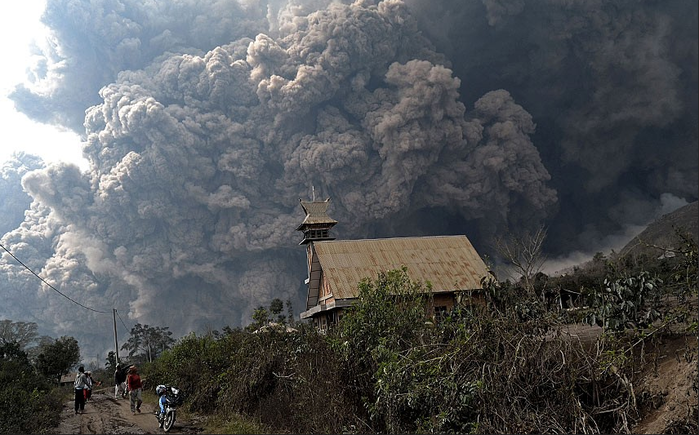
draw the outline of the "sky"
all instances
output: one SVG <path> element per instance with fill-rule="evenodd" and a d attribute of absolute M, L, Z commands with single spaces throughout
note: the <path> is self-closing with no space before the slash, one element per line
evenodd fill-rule
<path fill-rule="evenodd" d="M 86 162 L 82 157 L 80 135 L 67 129 L 34 121 L 16 110 L 14 104 L 7 96 L 17 84 L 26 80 L 26 71 L 32 64 L 32 44 L 40 44 L 47 36 L 46 27 L 39 21 L 46 2 L 39 0 L 25 2 L 4 2 L 0 8 L 2 15 L 2 26 L 0 26 L 0 46 L 4 55 L 16 61 L 4 63 L 0 73 L 0 129 L 3 133 L 2 145 L 0 149 L 0 161 L 6 161 L 13 153 L 24 152 L 41 156 L 46 162 L 67 161 L 86 168 Z"/>
<path fill-rule="evenodd" d="M 338 221 L 332 232 L 339 239 L 465 234 L 494 268 L 499 262 L 492 243 L 498 236 L 546 227 L 547 272 L 620 248 L 651 221 L 696 199 L 699 191 L 697 1 L 445 0 L 183 0 L 166 2 L 135 0 L 46 0 L 43 35 L 28 52 L 26 30 L 40 28 L 19 20 L 38 13 L 5 12 L 2 39 L 9 46 L 4 67 L 2 110 L 16 109 L 2 116 L 4 138 L 0 163 L 0 242 L 59 291 L 95 311 L 87 310 L 62 297 L 3 254 L 0 262 L 1 318 L 36 322 L 48 336 L 76 336 L 86 355 L 105 354 L 112 346 L 112 307 L 118 310 L 124 325 L 145 324 L 170 327 L 175 336 L 249 324 L 254 309 L 274 298 L 291 301 L 297 314 L 305 308 L 305 256 L 296 227 L 305 218 L 298 199 L 331 198 L 328 214 Z M 16 143 L 21 150 L 39 155 L 6 153 Z"/>

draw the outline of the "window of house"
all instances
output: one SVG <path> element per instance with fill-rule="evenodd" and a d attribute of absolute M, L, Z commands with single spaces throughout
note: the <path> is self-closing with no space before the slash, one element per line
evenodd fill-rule
<path fill-rule="evenodd" d="M 327 229 L 311 229 L 306 232 L 307 238 L 316 239 L 328 238 L 329 236 L 329 230 Z"/>

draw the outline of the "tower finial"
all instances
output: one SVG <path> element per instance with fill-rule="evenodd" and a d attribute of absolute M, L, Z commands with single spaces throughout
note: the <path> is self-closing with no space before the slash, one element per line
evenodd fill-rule
<path fill-rule="evenodd" d="M 315 190 L 313 184 L 312 187 L 312 201 L 315 202 Z"/>
<path fill-rule="evenodd" d="M 316 201 L 314 187 L 313 190 L 313 196 L 312 201 L 308 201 L 300 200 L 301 206 L 306 214 L 304 221 L 295 230 L 304 232 L 304 239 L 300 244 L 305 244 L 316 241 L 334 240 L 334 237 L 330 237 L 329 230 L 338 222 L 327 215 L 327 209 L 329 205 L 330 197 L 324 201 Z"/>

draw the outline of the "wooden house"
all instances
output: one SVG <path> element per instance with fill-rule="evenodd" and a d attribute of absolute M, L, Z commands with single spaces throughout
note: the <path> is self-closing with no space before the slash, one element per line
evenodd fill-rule
<path fill-rule="evenodd" d="M 306 281 L 308 291 L 305 310 L 301 314 L 301 319 L 311 319 L 318 328 L 325 329 L 340 320 L 344 310 L 358 298 L 358 283 L 365 278 L 376 279 L 379 272 L 384 272 L 405 266 L 411 280 L 432 283 L 432 309 L 435 316 L 440 317 L 453 308 L 457 300 L 465 296 L 479 302 L 478 292 L 481 288 L 481 279 L 489 274 L 488 269 L 466 236 L 462 235 L 451 236 L 407 237 L 339 241 L 330 236 L 330 229 L 338 222 L 326 215 L 330 199 L 323 201 L 301 201 L 301 205 L 306 214 L 304 221 L 296 229 L 304 233 L 304 237 L 300 244 L 306 246 L 308 274 Z"/>
<path fill-rule="evenodd" d="M 77 375 L 77 372 L 73 372 L 75 373 L 70 373 L 62 375 L 59 382 L 60 386 L 73 386 L 75 380 Z"/>

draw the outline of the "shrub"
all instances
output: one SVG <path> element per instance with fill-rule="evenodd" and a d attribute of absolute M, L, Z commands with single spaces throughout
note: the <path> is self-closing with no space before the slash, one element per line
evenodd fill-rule
<path fill-rule="evenodd" d="M 14 342 L 0 344 L 0 433 L 41 433 L 58 424 L 62 403 L 62 396 L 57 388 L 53 388 L 47 380 L 37 373 L 29 361 L 25 352 L 20 349 L 18 344 Z"/>
<path fill-rule="evenodd" d="M 192 334 L 183 338 L 172 348 L 163 352 L 161 356 L 151 364 L 145 365 L 144 370 L 144 375 L 149 381 L 148 385 L 152 390 L 159 384 L 165 384 L 174 385 L 181 389 L 185 398 L 185 404 L 189 410 L 209 413 L 215 410 L 216 402 L 220 388 L 220 374 L 226 370 L 229 365 L 228 356 L 232 349 L 230 340 L 217 339 L 211 335 L 200 337 Z"/>
<path fill-rule="evenodd" d="M 170 383 L 179 386 L 187 396 L 186 405 L 191 410 L 215 415 L 219 421 L 239 421 L 242 414 L 272 430 L 306 433 L 337 433 L 357 422 L 354 416 L 358 410 L 345 400 L 344 381 L 336 358 L 323 337 L 310 327 L 300 327 L 297 333 L 286 333 L 272 329 L 268 332 L 255 334 L 241 329 L 229 330 L 225 335 L 197 337 L 193 335 L 184 338 L 146 369 L 152 386 L 162 383 Z M 325 414 L 318 413 L 319 409 L 327 410 Z"/>
<path fill-rule="evenodd" d="M 653 277 L 647 272 L 643 271 L 636 276 L 631 276 L 615 279 L 605 279 L 603 288 L 592 290 L 589 303 L 594 309 L 588 316 L 587 321 L 591 324 L 596 324 L 612 331 L 622 331 L 627 328 L 645 328 L 662 316 L 658 309 L 661 293 L 658 287 L 663 282 Z"/>
<path fill-rule="evenodd" d="M 429 303 L 429 286 L 410 281 L 405 268 L 385 273 L 359 284 L 359 298 L 337 326 L 323 336 L 309 325 L 296 325 L 298 331 L 289 333 L 272 328 L 256 333 L 241 329 L 201 337 L 187 336 L 145 369 L 153 383 L 173 383 L 184 390 L 190 409 L 213 415 L 219 422 L 253 422 L 269 432 L 298 433 L 563 433 L 628 431 L 628 424 L 637 415 L 631 382 L 636 368 L 630 340 L 622 334 L 603 335 L 596 343 L 585 343 L 561 334 L 561 324 L 535 299 L 521 300 L 513 296 L 519 291 L 508 284 L 486 283 L 487 306 L 457 306 L 445 319 L 434 323 L 425 310 Z"/>

